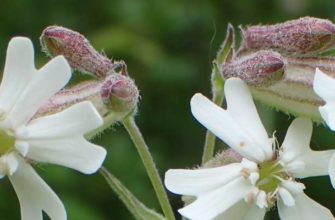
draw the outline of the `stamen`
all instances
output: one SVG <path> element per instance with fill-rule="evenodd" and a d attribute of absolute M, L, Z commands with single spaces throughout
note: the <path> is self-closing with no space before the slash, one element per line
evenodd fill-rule
<path fill-rule="evenodd" d="M 273 169 L 281 165 L 279 161 L 277 161 L 277 162 L 273 164 L 270 168 L 271 169 Z"/>
<path fill-rule="evenodd" d="M 286 180 L 277 175 L 273 174 L 272 176 L 276 179 L 280 181 L 280 182 L 284 182 Z"/>
<path fill-rule="evenodd" d="M 240 172 L 241 176 L 245 178 L 246 179 L 248 179 L 250 174 L 249 170 L 248 170 L 245 168 L 243 168 Z"/>
<path fill-rule="evenodd" d="M 276 200 L 276 198 L 277 190 L 272 193 L 268 193 L 266 199 L 267 202 L 269 207 L 271 207 L 275 204 Z"/>

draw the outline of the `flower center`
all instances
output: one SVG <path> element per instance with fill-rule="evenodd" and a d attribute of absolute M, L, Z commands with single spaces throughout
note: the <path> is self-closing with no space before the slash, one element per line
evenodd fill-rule
<path fill-rule="evenodd" d="M 273 193 L 277 189 L 280 184 L 282 179 L 287 179 L 288 175 L 284 172 L 283 168 L 278 162 L 274 160 L 275 161 L 267 161 L 262 163 L 258 165 L 259 167 L 259 178 L 256 183 L 256 185 L 259 189 L 264 191 L 268 194 L 269 193 Z"/>
<path fill-rule="evenodd" d="M 7 153 L 11 150 L 13 149 L 15 143 L 15 139 L 14 137 L 7 134 L 3 131 L 0 131 L 0 155 L 3 155 Z"/>

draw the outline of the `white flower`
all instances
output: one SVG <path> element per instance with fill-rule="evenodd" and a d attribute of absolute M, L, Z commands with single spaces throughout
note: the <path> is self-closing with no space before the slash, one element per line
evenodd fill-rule
<path fill-rule="evenodd" d="M 317 68 L 316 69 L 313 84 L 313 88 L 316 94 L 322 98 L 326 103 L 324 106 L 319 107 L 319 111 L 322 117 L 325 121 L 329 127 L 330 129 L 335 130 L 335 79 L 329 76 L 321 71 Z"/>
<path fill-rule="evenodd" d="M 36 119 L 32 119 L 38 108 L 57 92 L 65 86 L 71 76 L 71 70 L 66 60 L 61 56 L 56 57 L 43 67 L 37 71 L 34 65 L 34 51 L 30 39 L 18 37 L 11 40 L 8 47 L 3 79 L 0 88 L 0 173 L 2 177 L 7 175 L 17 194 L 20 203 L 22 220 L 35 220 L 42 219 L 42 211 L 46 212 L 50 218 L 59 220 L 66 219 L 66 214 L 63 204 L 51 189 L 39 176 L 30 165 L 29 161 L 52 163 L 72 168 L 86 174 L 94 173 L 101 165 L 106 155 L 106 151 L 101 147 L 90 143 L 84 139 L 83 134 L 102 125 L 102 120 L 98 113 L 90 102 L 84 102 L 76 104 L 61 112 Z"/>
<path fill-rule="evenodd" d="M 269 138 L 261 122 L 247 86 L 240 79 L 232 78 L 225 82 L 225 93 L 228 107 L 225 111 L 200 94 L 194 95 L 191 101 L 191 107 L 194 117 L 202 124 L 236 151 L 244 157 L 240 163 L 233 163 L 220 167 L 191 170 L 174 169 L 168 170 L 165 176 L 165 185 L 172 192 L 196 197 L 195 201 L 178 211 L 187 218 L 200 220 L 213 219 L 248 219 L 252 220 L 263 219 L 267 208 L 271 208 L 277 202 L 280 218 L 286 220 L 302 219 L 307 220 L 324 219 L 322 220 L 333 219 L 331 212 L 326 208 L 311 199 L 303 193 L 304 184 L 296 182 L 294 178 L 301 178 L 328 174 L 328 163 L 333 151 L 312 151 L 309 146 L 312 130 L 312 124 L 309 120 L 300 118 L 293 121 L 288 130 L 284 141 L 280 149 L 275 148 L 273 138 Z"/>
<path fill-rule="evenodd" d="M 317 95 L 318 95 L 327 103 L 323 106 L 319 107 L 319 111 L 322 117 L 331 130 L 335 131 L 335 79 L 329 76 L 321 71 L 317 68 L 316 70 L 314 79 L 313 84 L 313 88 Z M 331 181 L 334 188 L 335 188 L 335 154 L 334 154 L 331 159 L 329 165 L 329 172 Z"/>

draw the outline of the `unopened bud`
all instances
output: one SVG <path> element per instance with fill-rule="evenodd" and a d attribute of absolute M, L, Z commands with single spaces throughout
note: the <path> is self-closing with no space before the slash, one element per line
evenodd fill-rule
<path fill-rule="evenodd" d="M 108 58 L 101 54 L 96 51 L 85 37 L 79 33 L 69 29 L 63 27 L 57 26 L 48 26 L 42 33 L 40 40 L 43 51 L 49 56 L 52 57 L 59 55 L 63 55 L 67 60 L 73 69 L 75 69 L 85 73 L 92 74 L 98 77 L 102 77 L 106 76 L 108 72 L 113 68 L 113 64 Z"/>
<path fill-rule="evenodd" d="M 335 46 L 335 26 L 332 22 L 328 20 L 310 17 L 304 17 L 299 19 L 293 20 L 278 24 L 272 25 L 250 26 L 245 29 L 241 28 L 243 40 L 240 51 L 264 49 L 271 49 L 279 52 L 284 55 L 290 56 L 301 55 L 312 55 L 326 51 Z"/>
<path fill-rule="evenodd" d="M 34 117 L 36 118 L 56 113 L 61 111 L 77 103 L 85 101 L 91 101 L 99 112 L 101 116 L 105 116 L 108 112 L 103 103 L 100 96 L 100 92 L 102 84 L 101 81 L 92 80 L 88 80 L 78 84 L 66 89 L 60 91 L 50 98 L 40 107 L 38 111 Z"/>
<path fill-rule="evenodd" d="M 129 112 L 136 109 L 137 104 L 139 96 L 138 90 L 133 80 L 126 76 L 119 74 L 110 74 L 105 80 L 102 85 L 100 94 L 102 98 L 103 102 L 107 108 L 112 110 L 116 112 L 124 112 L 128 111 Z"/>
<path fill-rule="evenodd" d="M 319 107 L 325 104 L 323 100 L 313 91 L 313 84 L 316 68 L 318 68 L 331 77 L 335 77 L 335 59 L 331 57 L 290 57 L 286 59 L 285 68 L 285 73 L 282 79 L 267 87 L 250 87 L 254 98 L 263 103 L 282 111 L 296 116 L 297 117 L 304 117 L 309 118 L 316 122 L 323 122 L 319 111 Z"/>
<path fill-rule="evenodd" d="M 284 60 L 280 54 L 272 51 L 263 50 L 247 55 L 237 57 L 229 62 L 224 63 L 222 69 L 223 78 L 237 77 L 240 78 L 250 85 L 257 86 L 266 86 L 271 84 L 281 79 L 284 73 Z"/>
<path fill-rule="evenodd" d="M 92 102 L 100 114 L 103 118 L 111 113 L 117 114 L 122 118 L 123 116 L 136 109 L 137 101 L 138 103 L 139 93 L 134 81 L 127 76 L 119 74 L 111 74 L 101 81 L 91 80 L 86 81 L 66 89 L 62 90 L 49 99 L 39 110 L 36 114 L 35 118 L 56 113 L 77 103 L 88 100 Z"/>

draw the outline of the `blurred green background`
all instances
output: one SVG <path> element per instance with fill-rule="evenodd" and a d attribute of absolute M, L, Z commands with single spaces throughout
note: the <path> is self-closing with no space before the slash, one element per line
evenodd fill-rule
<path fill-rule="evenodd" d="M 48 60 L 40 50 L 38 38 L 43 29 L 49 25 L 57 24 L 79 31 L 87 37 L 95 48 L 106 53 L 111 58 L 126 60 L 130 75 L 134 78 L 141 92 L 141 98 L 137 120 L 162 175 L 168 168 L 179 168 L 192 167 L 200 163 L 205 130 L 192 118 L 189 107 L 189 100 L 196 91 L 210 96 L 209 80 L 211 68 L 211 62 L 225 35 L 226 26 L 229 21 L 235 25 L 244 24 L 275 23 L 308 15 L 335 20 L 335 0 L 329 0 L 252 0 L 224 0 L 200 1 L 108 0 L 82 1 L 76 0 L 2 0 L 0 10 L 0 58 L 3 66 L 7 44 L 10 38 L 18 35 L 30 37 L 34 41 L 38 66 L 42 65 Z M 123 219 L 133 218 L 107 185 L 99 174 L 87 176 L 68 169 L 51 165 L 35 167 L 40 174 L 64 202 L 70 219 L 90 220 Z M 108 155 L 104 165 L 115 175 L 142 201 L 150 207 L 159 210 L 153 191 L 137 153 L 123 127 L 117 125 L 93 141 L 106 147 Z M 307 186 L 307 194 L 329 208 L 335 213 L 335 191 L 331 188 L 328 177 L 302 180 Z M 0 219 L 20 219 L 19 205 L 15 194 L 7 178 L 0 182 Z M 280 142 L 293 118 L 258 104 L 262 119 L 268 129 L 270 135 L 275 129 Z M 316 149 L 335 148 L 335 135 L 322 126 L 315 126 L 311 145 Z M 182 206 L 179 196 L 169 193 L 175 211 Z M 274 210 L 269 219 L 276 219 Z M 218 142 L 221 149 L 223 146 L 222 142 Z"/>

